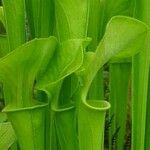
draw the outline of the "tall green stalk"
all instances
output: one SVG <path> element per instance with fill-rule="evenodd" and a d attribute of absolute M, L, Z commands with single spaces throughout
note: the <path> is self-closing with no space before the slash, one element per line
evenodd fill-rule
<path fill-rule="evenodd" d="M 129 80 L 131 73 L 131 63 L 129 62 L 125 63 L 125 62 L 122 63 L 120 62 L 112 64 L 111 64 L 109 69 L 110 73 L 110 98 L 111 106 L 112 106 L 110 110 L 110 117 L 112 117 L 112 122 L 110 132 L 110 141 L 109 145 L 110 149 L 124 149 L 126 130 L 127 111 L 128 98 L 129 86 Z M 115 138 L 114 136 L 115 134 Z"/>
<path fill-rule="evenodd" d="M 3 0 L 4 13 L 6 21 L 6 30 L 8 38 L 9 45 L 9 49 L 10 51 L 13 50 L 22 44 L 26 42 L 26 37 L 25 20 L 25 1 L 23 0 L 15 0 L 11 1 L 7 0 Z"/>
<path fill-rule="evenodd" d="M 54 22 L 54 7 L 53 0 L 25 0 L 27 15 L 27 19 L 29 26 L 29 32 L 31 33 L 30 38 L 41 37 L 48 37 L 53 34 Z"/>
<path fill-rule="evenodd" d="M 148 85 L 148 81 L 149 63 L 149 53 L 148 51 L 149 47 L 145 47 L 143 48 L 147 51 L 146 52 L 145 54 L 140 54 L 143 56 L 136 56 L 133 61 L 133 79 L 132 77 L 133 85 L 133 94 L 132 111 L 133 115 L 132 130 L 132 149 L 144 149 L 145 134 L 146 116 L 147 95 Z"/>
<path fill-rule="evenodd" d="M 138 149 L 147 149 L 149 146 L 148 141 L 147 143 L 149 136 L 148 137 L 149 128 L 149 107 L 148 109 L 149 101 L 149 95 L 147 98 L 147 94 L 149 94 L 149 87 L 148 84 L 149 84 L 148 77 L 148 72 L 149 72 L 147 68 L 149 67 L 149 55 L 150 53 L 148 52 L 150 47 L 149 44 L 149 38 L 148 36 L 147 44 L 144 48 L 147 52 L 145 56 L 144 54 L 141 56 L 137 56 L 133 59 L 134 65 L 133 63 L 134 70 L 133 74 L 135 78 L 134 80 L 133 78 L 133 117 L 132 136 L 132 148 L 133 150 Z M 134 17 L 135 17 L 143 21 L 149 25 L 147 26 L 150 26 L 149 15 L 150 2 L 147 0 L 140 1 L 136 0 L 135 0 L 134 7 Z M 144 64 L 145 68 L 143 66 L 142 68 L 142 63 Z M 141 83 L 141 80 L 143 80 L 143 83 Z M 143 88 L 139 88 L 142 86 L 143 86 Z M 140 85 L 139 86 L 139 87 L 136 86 Z"/>
<path fill-rule="evenodd" d="M 150 114 L 150 108 L 149 110 L 150 103 L 150 91 L 149 93 L 150 89 L 150 73 L 149 76 L 148 89 L 147 105 L 146 119 L 145 135 L 145 145 L 144 143 L 145 149 L 150 149 L 150 145 L 149 141 L 150 135 L 150 125 L 149 127 L 150 121 L 150 116 L 149 118 Z"/>
<path fill-rule="evenodd" d="M 150 5 L 150 1 L 146 0 L 141 1 L 139 4 L 137 0 L 137 11 L 136 9 L 137 13 L 137 17 L 149 25 L 147 26 L 150 26 L 150 20 L 149 13 Z M 148 90 L 147 105 L 146 119 L 145 134 L 145 142 L 144 146 L 145 144 L 145 149 L 149 149 L 150 147 L 150 145 L 148 141 L 149 141 L 149 136 L 150 138 L 149 134 L 150 130 L 149 124 L 150 125 L 149 117 L 150 115 L 150 108 L 149 110 L 150 103 L 149 105 L 150 95 L 149 97 L 150 93 L 149 95 L 150 87 L 150 78 L 149 79 L 148 86 Z M 140 13 L 138 13 L 138 10 L 140 10 Z M 149 52 L 148 56 L 150 54 Z M 150 72 L 149 75 L 150 76 Z"/>

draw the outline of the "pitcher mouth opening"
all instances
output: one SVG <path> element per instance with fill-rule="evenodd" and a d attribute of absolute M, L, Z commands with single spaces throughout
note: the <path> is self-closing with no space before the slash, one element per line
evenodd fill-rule
<path fill-rule="evenodd" d="M 99 111 L 107 111 L 111 106 L 109 102 L 102 100 L 87 100 L 86 103 L 83 103 L 87 105 L 86 106 L 90 109 L 91 109 Z"/>
<path fill-rule="evenodd" d="M 58 107 L 58 108 L 53 106 L 52 109 L 52 110 L 56 112 L 60 112 L 69 111 L 75 109 L 75 108 L 74 104 L 70 103 L 70 104 L 63 105 Z"/>
<path fill-rule="evenodd" d="M 13 112 L 25 111 L 29 110 L 27 111 L 32 110 L 33 110 L 46 107 L 48 104 L 48 103 L 37 102 L 35 105 L 26 107 L 19 107 L 21 108 L 17 107 L 19 108 L 13 107 L 10 105 L 8 105 L 1 111 L 6 113 Z"/>

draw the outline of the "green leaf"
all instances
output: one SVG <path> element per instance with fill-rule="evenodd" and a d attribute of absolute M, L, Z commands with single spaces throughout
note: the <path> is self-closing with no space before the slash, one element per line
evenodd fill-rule
<path fill-rule="evenodd" d="M 22 44 L 26 42 L 26 37 L 25 20 L 25 4 L 24 0 L 15 0 L 11 1 L 7 0 L 3 0 L 4 16 L 5 14 L 6 24 L 6 30 L 8 38 L 9 44 L 9 49 L 12 50 L 13 50 Z"/>
<path fill-rule="evenodd" d="M 16 141 L 16 137 L 14 131 L 10 122 L 5 122 L 7 123 L 0 123 L 0 149 L 5 150 L 9 149 L 12 144 Z"/>
<path fill-rule="evenodd" d="M 132 121 L 133 119 L 132 128 L 132 148 L 133 150 L 138 148 L 140 149 L 144 149 L 145 135 L 146 129 L 145 131 L 146 121 L 146 113 L 147 103 L 148 85 L 149 67 L 150 62 L 149 47 L 150 49 L 149 40 L 149 34 L 148 37 L 143 46 L 143 51 L 138 55 L 137 55 L 133 58 L 133 62 L 132 67 L 133 65 L 132 78 L 132 87 L 133 91 L 132 106 L 133 111 L 132 112 Z"/>
<path fill-rule="evenodd" d="M 62 41 L 73 38 L 85 38 L 87 34 L 88 23 L 89 9 L 89 4 L 90 4 L 89 0 L 82 0 L 84 1 L 78 0 L 72 0 L 71 2 L 67 0 L 55 0 L 55 10 L 56 16 L 55 14 L 56 22 L 56 33 L 58 37 L 59 40 Z"/>
<path fill-rule="evenodd" d="M 0 112 L 0 123 L 5 122 L 7 121 L 7 117 L 6 113 L 4 113 Z"/>
<path fill-rule="evenodd" d="M 0 35 L 0 57 L 2 57 L 6 55 L 9 51 L 8 42 L 7 36 L 3 35 Z"/>
<path fill-rule="evenodd" d="M 51 0 L 46 0 L 42 1 L 40 0 L 25 0 L 26 4 L 27 15 L 28 21 L 30 28 L 30 30 L 32 38 L 39 37 L 50 37 L 48 36 L 52 35 L 54 23 L 54 8 L 53 1 Z"/>
<path fill-rule="evenodd" d="M 44 137 L 45 129 L 45 110 L 47 103 L 39 102 L 33 99 L 33 91 L 36 77 L 39 72 L 41 73 L 45 69 L 45 65 L 50 61 L 56 48 L 57 42 L 56 37 L 48 37 L 50 38 L 35 39 L 19 47 L 1 59 L 0 60 L 0 78 L 3 85 L 4 93 L 4 97 L 6 106 L 3 111 L 7 113 L 9 121 L 11 121 L 16 133 L 18 139 L 19 145 L 22 150 L 27 149 L 31 150 L 39 148 L 40 149 L 44 149 L 45 145 L 44 146 L 45 141 Z"/>
<path fill-rule="evenodd" d="M 55 109 L 54 111 L 55 113 L 55 124 L 58 137 L 60 145 L 61 148 L 67 150 L 77 150 L 78 148 L 77 139 L 76 122 L 75 107 L 64 106 L 64 108 Z"/>
<path fill-rule="evenodd" d="M 109 102 L 111 103 L 110 116 L 111 121 L 112 119 L 110 131 L 109 133 L 110 135 L 109 139 L 110 138 L 109 148 L 112 149 L 112 147 L 119 150 L 123 150 L 124 148 L 125 139 L 126 133 L 126 123 L 128 112 L 127 107 L 128 109 L 128 105 L 130 84 L 131 81 L 129 80 L 131 75 L 131 63 L 129 62 L 125 63 L 126 62 L 121 63 L 116 63 L 110 64 L 109 70 L 110 78 L 109 77 L 110 85 L 110 95 Z M 111 143 L 113 142 L 113 137 L 115 142 L 116 143 Z M 113 136 L 116 135 L 115 137 Z M 129 121 L 129 118 L 128 119 Z"/>
<path fill-rule="evenodd" d="M 65 109 L 61 109 L 62 106 L 59 103 L 59 98 L 60 88 L 62 84 L 63 79 L 78 70 L 81 65 L 82 65 L 83 61 L 83 57 L 84 47 L 87 45 L 88 39 L 71 39 L 64 42 L 62 42 L 56 50 L 54 54 L 52 59 L 45 69 L 45 72 L 43 69 L 43 74 L 39 74 L 37 78 L 37 82 L 36 87 L 38 90 L 42 90 L 46 92 L 48 95 L 51 102 L 51 124 L 50 128 L 51 134 L 51 147 L 55 147 L 54 143 L 56 143 L 57 137 L 58 135 L 59 142 L 62 149 L 70 150 L 71 149 L 76 147 L 77 139 L 76 131 L 76 127 L 73 120 L 74 120 L 74 109 L 71 109 L 73 104 L 71 100 L 67 100 L 69 101 L 69 106 L 67 105 L 63 106 L 64 108 Z M 51 130 L 55 129 L 53 128 L 56 128 L 56 132 Z M 61 126 L 64 125 L 65 123 L 65 126 Z M 67 139 L 67 142 L 63 142 L 66 141 Z"/>
<path fill-rule="evenodd" d="M 9 121 L 11 122 L 16 134 L 20 149 L 24 150 L 29 149 L 27 150 L 40 149 L 45 149 L 45 109 L 47 105 L 48 104 L 38 103 L 35 106 L 31 107 L 27 107 L 15 109 L 11 109 L 11 110 L 7 108 L 7 111 L 5 108 L 5 112 L 7 113 Z"/>
<path fill-rule="evenodd" d="M 106 111 L 110 108 L 110 104 L 109 103 L 105 101 L 94 100 L 90 100 L 85 103 L 81 103 L 81 104 L 79 107 L 78 118 L 79 142 L 79 149 L 86 150 L 92 150 L 90 149 L 97 150 L 101 150 L 103 149 L 103 145 L 104 131 L 105 117 Z"/>
<path fill-rule="evenodd" d="M 4 15 L 3 8 L 4 7 L 0 6 L 0 34 L 5 34 L 6 30 L 5 32 L 5 22 Z"/>
<path fill-rule="evenodd" d="M 134 5 L 138 2 L 135 0 L 132 1 L 128 0 L 116 0 L 118 1 L 111 0 L 107 0 L 107 3 L 105 0 L 104 5 L 104 16 L 103 14 L 104 25 L 105 27 L 105 23 L 112 17 L 118 15 L 133 16 L 135 9 Z M 112 76 L 114 73 L 114 75 L 112 78 L 117 78 L 117 73 L 118 75 L 118 81 L 121 77 L 121 73 L 124 78 L 124 80 L 126 75 L 126 80 L 128 80 L 128 73 L 130 70 L 130 66 L 125 72 L 123 68 L 121 72 L 120 66 L 127 66 L 126 65 L 126 64 L 131 62 L 131 58 L 127 59 L 120 59 L 115 61 L 115 59 L 112 61 L 111 59 L 111 63 L 113 62 L 113 64 L 111 64 L 111 72 Z M 114 118 L 114 119 L 110 128 L 110 132 L 117 133 L 118 128 L 114 128 L 114 125 L 120 124 L 122 123 L 118 123 L 117 119 L 115 121 L 115 118 L 121 118 L 123 120 L 123 116 L 121 117 L 120 116 L 121 113 L 116 113 L 117 109 L 121 107 L 123 107 L 119 105 L 121 104 L 119 95 L 118 98 L 114 96 L 110 96 L 110 98 L 109 98 L 112 105 L 111 110 L 110 117 L 114 116 Z M 115 136 L 118 136 L 116 140 L 115 138 L 113 145 L 111 145 L 112 141 L 115 135 L 109 134 L 109 140 L 110 138 L 109 144 L 110 142 L 109 150 L 113 149 L 112 148 L 112 146 L 117 150 L 123 150 L 125 141 L 123 137 L 123 136 L 125 137 L 126 136 L 121 134 L 123 133 L 122 131 L 127 129 L 125 128 L 123 129 L 124 125 L 122 125 L 122 126 L 119 130 L 118 134 Z M 113 88 L 115 85 L 118 94 L 121 93 L 123 94 L 125 99 L 124 103 L 126 103 L 127 99 L 125 97 L 129 96 L 125 89 L 121 88 L 117 88 L 116 82 L 115 84 L 113 81 L 111 85 L 110 83 L 110 89 L 111 95 L 115 95 L 113 93 L 115 89 Z M 122 81 L 122 86 L 127 87 L 128 85 L 127 81 L 123 80 Z M 126 115 L 123 112 L 122 115 Z M 116 67 L 118 64 L 118 68 Z M 110 74 L 110 79 L 111 77 L 111 75 Z M 126 118 L 125 116 L 124 121 Z M 114 68 L 113 66 L 114 64 Z M 120 69 L 120 73 L 119 71 Z M 114 113 L 113 111 L 114 109 Z M 126 123 L 125 121 L 124 123 Z M 121 140 L 122 138 L 122 142 Z M 124 65 L 123 64 L 124 62 Z M 112 89 L 112 92 L 111 91 Z M 126 94 L 128 95 L 125 95 Z M 122 97 L 123 99 L 123 96 Z"/>
<path fill-rule="evenodd" d="M 71 2 L 67 0 L 56 0 L 54 1 L 55 7 L 55 14 L 56 26 L 55 33 L 58 38 L 59 41 L 64 41 L 70 39 L 81 38 L 85 38 L 87 37 L 88 23 L 89 17 L 89 13 L 90 1 L 88 0 L 72 0 Z M 63 88 L 61 93 L 63 93 L 65 94 L 63 94 L 61 99 L 66 99 L 69 97 L 71 97 L 72 89 L 74 89 L 74 83 L 72 75 L 64 80 L 63 85 L 68 85 Z M 69 93 L 67 94 L 66 94 L 65 93 Z"/>
<path fill-rule="evenodd" d="M 90 0 L 89 14 L 88 23 L 88 30 L 87 35 L 92 38 L 92 40 L 87 49 L 89 51 L 95 51 L 99 43 L 100 39 L 101 39 L 100 34 L 103 34 L 104 30 L 102 32 L 103 24 L 102 26 L 103 16 L 103 6 L 102 8 L 103 2 L 99 0 Z M 104 97 L 104 93 L 103 76 L 103 69 L 102 69 L 100 70 L 99 70 L 95 78 L 92 83 L 88 93 L 88 99 L 103 99 Z"/>
<path fill-rule="evenodd" d="M 15 143 L 12 144 L 14 145 L 10 145 L 12 146 L 8 149 L 13 150 L 18 150 L 17 146 L 18 148 L 17 143 L 16 141 Z"/>
<path fill-rule="evenodd" d="M 38 75 L 37 79 L 37 83 L 36 85 L 37 89 L 42 90 L 42 89 L 44 90 L 47 88 L 45 87 L 50 87 L 58 83 L 66 77 L 73 73 L 74 72 L 79 69 L 83 62 L 83 56 L 84 58 L 83 51 L 84 53 L 84 48 L 86 44 L 90 39 L 71 39 L 64 42 L 62 42 L 56 50 L 52 58 L 52 59 L 43 71 L 42 72 L 44 73 Z"/>
<path fill-rule="evenodd" d="M 0 60 L 0 78 L 4 88 L 4 97 L 6 101 L 6 106 L 8 103 L 10 107 L 13 108 L 23 107 L 30 106 L 34 105 L 33 96 L 33 90 L 35 79 L 37 74 L 40 69 L 42 70 L 44 66 L 44 64 L 48 62 L 51 58 L 55 49 L 57 42 L 55 38 L 53 37 L 49 37 L 51 38 L 40 39 L 36 39 L 25 44 L 19 47 L 15 50 L 4 57 Z"/>
<path fill-rule="evenodd" d="M 108 61 L 111 59 L 120 58 L 122 59 L 130 57 L 139 52 L 140 51 L 143 45 L 141 44 L 144 43 L 147 36 L 148 29 L 146 25 L 143 23 L 135 19 L 127 17 L 117 16 L 111 19 L 107 25 L 106 31 L 104 36 L 99 45 L 96 51 L 92 61 L 90 65 L 86 68 L 86 70 L 84 74 L 85 88 L 86 86 L 87 90 L 93 79 L 98 70 Z"/>
<path fill-rule="evenodd" d="M 109 104 L 104 102 L 104 104 L 99 101 L 94 102 L 93 100 L 89 101 L 86 99 L 88 90 L 89 90 L 90 85 L 98 70 L 107 62 L 112 58 L 116 58 L 114 57 L 117 56 L 120 58 L 125 58 L 130 57 L 134 54 L 138 53 L 139 49 L 143 48 L 143 44 L 145 43 L 147 36 L 148 29 L 146 25 L 139 21 L 138 20 L 127 17 L 117 16 L 118 17 L 113 17 L 108 24 L 104 36 L 99 45 L 95 53 L 92 57 L 88 57 L 90 58 L 90 63 L 87 64 L 89 65 L 84 65 L 85 67 L 85 71 L 79 73 L 78 75 L 80 75 L 81 79 L 81 93 L 75 98 L 78 102 L 78 118 L 79 140 L 79 146 L 83 149 L 85 149 L 92 146 L 94 150 L 99 149 L 100 145 L 101 145 L 101 150 L 102 148 L 103 132 L 105 111 L 110 107 Z M 92 140 L 90 135 L 94 135 L 94 139 Z M 94 127 L 91 131 L 92 125 L 91 125 L 92 123 Z M 99 148 L 95 146 L 99 144 Z M 100 128 L 98 130 L 98 126 L 99 127 L 101 127 L 101 131 Z M 96 117 L 94 119 L 94 116 L 98 116 Z M 89 123 L 92 120 L 91 124 Z M 140 51 L 143 52 L 144 54 L 144 51 Z M 140 42 L 140 44 L 137 43 Z M 99 118 L 99 120 L 96 119 Z M 98 135 L 97 133 L 99 131 Z"/>
<path fill-rule="evenodd" d="M 145 130 L 146 128 L 145 133 L 145 149 L 149 149 L 150 147 L 149 141 L 150 133 L 150 125 L 149 127 L 150 121 L 150 116 L 149 118 L 150 114 L 150 108 L 149 110 L 150 103 L 149 98 L 150 100 L 150 92 L 148 92 L 147 105 L 146 119 L 146 126 Z M 148 87 L 148 91 L 150 91 L 150 74 L 149 76 Z"/>
<path fill-rule="evenodd" d="M 4 16 L 3 7 L 1 5 L 0 7 L 0 20 L 3 24 L 5 27 L 5 23 Z"/>
<path fill-rule="evenodd" d="M 99 43 L 99 36 L 101 28 L 101 18 L 103 14 L 101 8 L 102 2 L 99 0 L 89 0 L 90 2 L 89 12 L 88 29 L 87 35 L 92 38 L 92 40 L 88 47 L 88 50 L 91 51 L 95 51 L 96 48 Z"/>
<path fill-rule="evenodd" d="M 111 0 L 107 0 L 107 2 L 105 2 L 105 10 L 106 8 L 105 13 L 106 13 L 105 18 L 109 19 L 114 16 L 119 15 L 124 15 L 133 16 L 134 6 L 133 8 L 134 0 L 133 1 L 127 0 L 116 0 L 118 1 Z"/>
<path fill-rule="evenodd" d="M 149 104 L 150 98 L 149 92 L 150 90 L 150 78 L 148 80 L 147 74 L 148 60 L 150 55 L 149 48 L 150 39 L 148 39 L 147 42 L 147 47 L 144 48 L 148 51 L 147 52 L 145 55 L 141 56 L 136 56 L 133 61 L 134 63 L 134 69 L 135 67 L 133 74 L 134 72 L 133 85 L 133 96 L 134 94 L 133 101 L 133 107 L 134 111 L 132 115 L 133 115 L 132 138 L 132 149 L 135 150 L 138 148 L 139 149 L 149 149 L 150 147 L 149 139 L 150 137 L 149 135 L 150 131 L 150 120 L 149 122 L 150 114 L 150 108 L 149 110 L 150 102 Z M 146 23 L 150 27 L 149 11 L 150 7 L 150 1 L 146 0 L 142 0 L 144 1 L 136 2 L 136 5 L 134 6 L 135 10 L 134 17 L 135 17 Z M 150 77 L 150 73 L 149 72 L 149 77 Z M 144 81 L 143 82 L 143 83 L 140 82 Z M 137 73 L 138 71 L 138 75 Z M 148 86 L 147 84 L 148 82 Z"/>

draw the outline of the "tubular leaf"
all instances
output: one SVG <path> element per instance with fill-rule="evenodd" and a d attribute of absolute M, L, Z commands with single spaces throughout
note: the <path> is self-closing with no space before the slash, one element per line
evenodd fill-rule
<path fill-rule="evenodd" d="M 95 130 L 99 128 L 97 128 L 94 130 L 90 130 L 91 126 L 89 122 L 93 117 L 93 126 L 96 121 L 97 118 L 94 119 L 95 113 L 94 117 L 91 112 L 90 114 L 89 112 L 88 117 L 89 118 L 85 117 L 87 114 L 84 112 L 85 108 L 89 109 L 94 112 L 97 111 L 97 114 L 101 120 L 99 120 L 99 125 L 96 126 L 104 125 L 104 120 L 101 118 L 105 116 L 104 110 L 107 110 L 109 107 L 109 105 L 102 105 L 102 106 L 106 106 L 107 109 L 103 109 L 100 104 L 98 104 L 102 102 L 98 101 L 96 106 L 93 101 L 87 101 L 86 98 L 89 87 L 94 77 L 99 69 L 108 61 L 112 58 L 115 58 L 116 56 L 120 56 L 124 59 L 125 58 L 133 56 L 131 55 L 138 53 L 140 48 L 141 49 L 143 45 L 135 43 L 141 41 L 140 43 L 144 43 L 147 37 L 147 35 L 148 29 L 146 25 L 141 22 L 131 18 L 127 17 L 116 16 L 118 17 L 113 17 L 108 24 L 106 30 L 105 34 L 98 47 L 95 53 L 96 54 L 89 58 L 92 58 L 91 62 L 87 65 L 85 65 L 85 71 L 78 73 L 81 77 L 82 82 L 81 91 L 81 95 L 76 97 L 77 101 L 79 101 L 78 108 L 78 113 L 79 143 L 79 147 L 85 149 L 86 147 L 90 147 L 94 149 L 94 150 L 99 149 L 95 143 L 102 142 L 103 136 L 103 130 L 99 131 L 99 134 L 97 134 L 98 130 Z M 94 141 L 90 139 L 91 135 L 93 135 L 94 139 L 98 139 Z M 84 137 L 86 137 L 87 138 L 83 138 L 83 134 L 84 132 Z M 132 46 L 134 42 L 135 46 Z M 85 126 L 85 122 L 86 124 L 86 129 Z M 93 141 L 90 143 L 88 142 Z M 101 144 L 98 145 L 102 145 L 102 143 Z M 120 31 L 119 29 L 120 26 Z M 131 50 L 132 47 L 132 52 Z M 127 53 L 128 55 L 125 54 Z"/>
<path fill-rule="evenodd" d="M 56 50 L 53 57 L 51 62 L 47 65 L 47 68 L 45 68 L 45 73 L 43 70 L 43 74 L 39 74 L 37 78 L 37 83 L 36 88 L 40 90 L 46 91 L 46 92 L 49 96 L 49 98 L 51 102 L 51 125 L 50 129 L 51 133 L 51 148 L 53 148 L 54 149 L 56 141 L 57 136 L 55 135 L 58 135 L 59 142 L 62 149 L 70 150 L 71 149 L 76 149 L 77 145 L 76 124 L 75 126 L 74 117 L 75 113 L 73 107 L 73 103 L 72 105 L 70 99 L 69 102 L 69 106 L 67 105 L 63 106 L 63 110 L 61 105 L 59 105 L 58 98 L 59 98 L 60 88 L 62 84 L 63 79 L 79 69 L 83 62 L 83 58 L 84 46 L 88 44 L 86 44 L 88 39 L 71 39 L 60 44 L 58 48 Z M 56 132 L 52 131 L 56 128 Z"/>
<path fill-rule="evenodd" d="M 139 51 L 142 47 L 141 43 L 144 42 L 147 37 L 148 28 L 147 27 L 145 24 L 135 19 L 134 19 L 127 17 L 116 16 L 111 19 L 107 26 L 105 34 L 98 47 L 96 51 L 92 61 L 85 70 L 84 77 L 84 82 L 88 85 L 84 86 L 88 89 L 87 87 L 90 85 L 92 80 L 99 68 L 100 68 L 111 58 L 112 60 L 116 58 L 117 57 L 121 57 L 121 59 L 126 58 L 128 58 L 139 52 Z M 126 34 L 129 33 L 128 35 Z M 109 50 L 112 49 L 111 51 Z"/>
<path fill-rule="evenodd" d="M 55 37 L 51 37 L 47 39 L 36 39 L 23 45 L 22 46 L 17 48 L 15 51 L 10 53 L 1 59 L 0 62 L 1 81 L 3 82 L 5 99 L 6 99 L 6 104 L 11 104 L 11 107 L 15 107 L 20 106 L 18 107 L 32 106 L 32 101 L 31 103 L 32 97 L 32 91 L 34 83 L 35 77 L 41 66 L 41 71 L 43 68 L 43 63 L 46 63 L 46 60 L 50 59 L 52 56 L 55 49 L 56 43 L 57 43 Z M 12 85 L 14 86 L 12 88 L 11 84 Z"/>
<path fill-rule="evenodd" d="M 44 149 L 45 147 L 45 140 L 44 136 L 45 128 L 44 130 L 45 114 L 45 108 L 47 104 L 45 100 L 45 104 L 33 99 L 33 91 L 36 77 L 38 72 L 42 72 L 46 65 L 51 59 L 56 48 L 57 42 L 56 38 L 52 37 L 43 39 L 35 39 L 19 47 L 4 57 L 0 59 L 0 79 L 3 85 L 4 93 L 4 97 L 6 106 L 3 111 L 7 113 L 8 117 L 12 124 L 17 136 L 20 148 L 23 150 Z"/>

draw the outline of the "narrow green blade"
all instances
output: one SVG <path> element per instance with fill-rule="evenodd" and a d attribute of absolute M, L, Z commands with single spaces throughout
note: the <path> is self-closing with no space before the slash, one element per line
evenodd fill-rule
<path fill-rule="evenodd" d="M 29 26 L 30 26 L 31 38 L 40 37 L 47 37 L 51 35 L 52 35 L 53 31 L 54 21 L 54 9 L 53 0 L 25 0 L 26 4 L 27 15 Z"/>
<path fill-rule="evenodd" d="M 132 113 L 133 118 L 131 119 L 133 120 L 132 125 L 132 148 L 133 150 L 140 149 L 145 149 L 144 147 L 145 135 L 146 129 L 145 131 L 146 121 L 146 115 L 147 101 L 148 83 L 149 64 L 150 63 L 149 52 L 149 46 L 145 44 L 145 46 L 143 49 L 146 51 L 142 53 L 141 53 L 133 58 L 133 73 L 132 71 L 133 90 L 132 109 L 133 110 Z M 148 41 L 149 40 L 145 41 L 148 42 Z"/>
<path fill-rule="evenodd" d="M 132 118 L 133 116 L 132 131 L 132 148 L 133 150 L 140 149 L 147 149 L 145 148 L 149 147 L 147 141 L 149 138 L 147 133 L 149 132 L 149 128 L 147 131 L 148 122 L 149 112 L 149 106 L 146 106 L 149 104 L 147 96 L 148 88 L 149 84 L 148 79 L 148 73 L 149 71 L 147 69 L 149 61 L 149 59 L 148 57 L 150 53 L 148 52 L 149 46 L 150 48 L 149 43 L 150 39 L 148 37 L 147 43 L 145 43 L 145 45 L 144 49 L 146 52 L 146 54 L 142 54 L 139 56 L 134 57 L 133 62 L 133 69 L 134 67 L 133 74 L 133 111 Z M 139 1 L 135 2 L 134 6 L 135 10 L 134 13 L 134 17 L 135 17 L 143 21 L 148 24 L 149 27 L 150 25 L 149 11 L 150 7 L 150 1 L 146 0 L 141 0 L 143 1 Z"/>
<path fill-rule="evenodd" d="M 126 130 L 127 111 L 128 97 L 129 85 L 129 81 L 131 73 L 131 64 L 130 62 L 128 63 L 114 63 L 110 65 L 110 101 L 109 101 L 111 104 L 110 114 L 110 118 L 112 118 L 111 127 L 109 134 L 110 134 L 109 138 L 110 138 L 109 148 L 111 149 L 115 148 L 114 149 L 122 150 L 124 149 Z M 115 141 L 115 143 L 112 142 Z M 115 137 L 113 136 L 116 135 Z"/>
<path fill-rule="evenodd" d="M 145 135 L 145 149 L 150 149 L 150 145 L 149 141 L 150 137 L 150 108 L 149 110 L 150 102 L 150 91 L 149 93 L 150 89 L 150 73 L 149 75 L 148 89 L 147 105 L 147 109 L 146 120 Z"/>
<path fill-rule="evenodd" d="M 23 0 L 3 0 L 4 13 L 6 21 L 6 30 L 8 37 L 9 45 L 9 49 L 12 50 L 13 50 L 22 44 L 26 42 L 26 37 L 25 20 L 25 1 Z"/>

